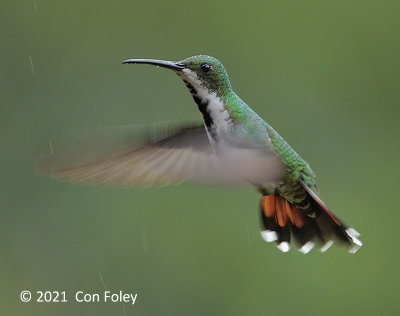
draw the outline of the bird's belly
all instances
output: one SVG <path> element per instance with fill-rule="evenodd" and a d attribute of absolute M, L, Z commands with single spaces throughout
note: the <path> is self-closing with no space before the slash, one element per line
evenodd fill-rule
<path fill-rule="evenodd" d="M 223 160 L 223 163 L 231 174 L 257 186 L 263 187 L 267 186 L 274 187 L 280 182 L 285 173 L 285 169 L 283 163 L 269 150 L 249 148 L 232 147 L 228 145 L 220 145 L 217 152 L 219 158 Z"/>

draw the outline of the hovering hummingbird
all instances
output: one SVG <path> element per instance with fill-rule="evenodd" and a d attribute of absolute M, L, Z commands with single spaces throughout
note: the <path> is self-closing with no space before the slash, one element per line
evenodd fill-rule
<path fill-rule="evenodd" d="M 289 251 L 292 237 L 302 253 L 306 254 L 318 243 L 322 252 L 326 251 L 336 240 L 348 247 L 350 253 L 355 253 L 362 245 L 357 231 L 346 226 L 320 199 L 313 172 L 310 167 L 273 128 L 251 109 L 232 89 L 226 70 L 218 60 L 210 56 L 198 55 L 177 62 L 151 59 L 126 59 L 122 64 L 150 64 L 172 70 L 181 78 L 189 90 L 204 120 L 201 124 L 171 128 L 161 136 L 155 137 L 149 134 L 145 142 L 119 152 L 111 153 L 101 158 L 74 159 L 70 162 L 58 164 L 51 161 L 47 173 L 54 177 L 68 180 L 74 182 L 102 185 L 137 186 L 167 185 L 186 181 L 198 183 L 214 183 L 224 185 L 249 184 L 261 193 L 260 211 L 262 227 L 261 236 L 267 242 L 275 242 L 282 252 Z"/>

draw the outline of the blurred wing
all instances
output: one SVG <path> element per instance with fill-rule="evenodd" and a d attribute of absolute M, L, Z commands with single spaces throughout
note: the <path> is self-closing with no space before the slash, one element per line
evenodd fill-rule
<path fill-rule="evenodd" d="M 225 185 L 235 185 L 244 184 L 240 179 L 235 178 L 225 171 L 221 162 L 213 152 L 203 125 L 197 125 L 179 127 L 169 125 L 165 128 L 154 128 L 141 129 L 141 136 L 136 135 L 136 139 L 132 140 L 132 137 L 124 137 L 124 141 L 110 136 L 102 137 L 95 142 L 80 141 L 79 149 L 83 153 L 78 153 L 74 150 L 68 149 L 74 146 L 63 146 L 61 152 L 51 143 L 47 154 L 39 160 L 38 167 L 39 173 L 46 174 L 54 178 L 67 180 L 76 183 L 83 183 L 99 185 L 132 186 L 160 186 L 179 183 L 186 181 L 197 183 L 207 183 Z"/>

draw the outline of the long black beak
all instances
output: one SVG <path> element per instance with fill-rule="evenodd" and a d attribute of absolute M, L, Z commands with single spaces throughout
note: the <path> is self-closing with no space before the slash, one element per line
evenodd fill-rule
<path fill-rule="evenodd" d="M 185 68 L 186 67 L 182 64 L 178 62 L 160 60 L 152 59 L 128 59 L 124 61 L 123 60 L 122 64 L 149 64 L 158 66 L 170 69 L 177 70 L 181 70 Z"/>

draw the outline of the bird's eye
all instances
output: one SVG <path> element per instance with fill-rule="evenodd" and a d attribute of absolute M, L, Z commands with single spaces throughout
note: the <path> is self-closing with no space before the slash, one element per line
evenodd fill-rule
<path fill-rule="evenodd" d="M 200 68 L 203 73 L 207 73 L 211 71 L 210 70 L 212 69 L 212 66 L 210 64 L 206 63 L 202 63 L 200 66 Z"/>

